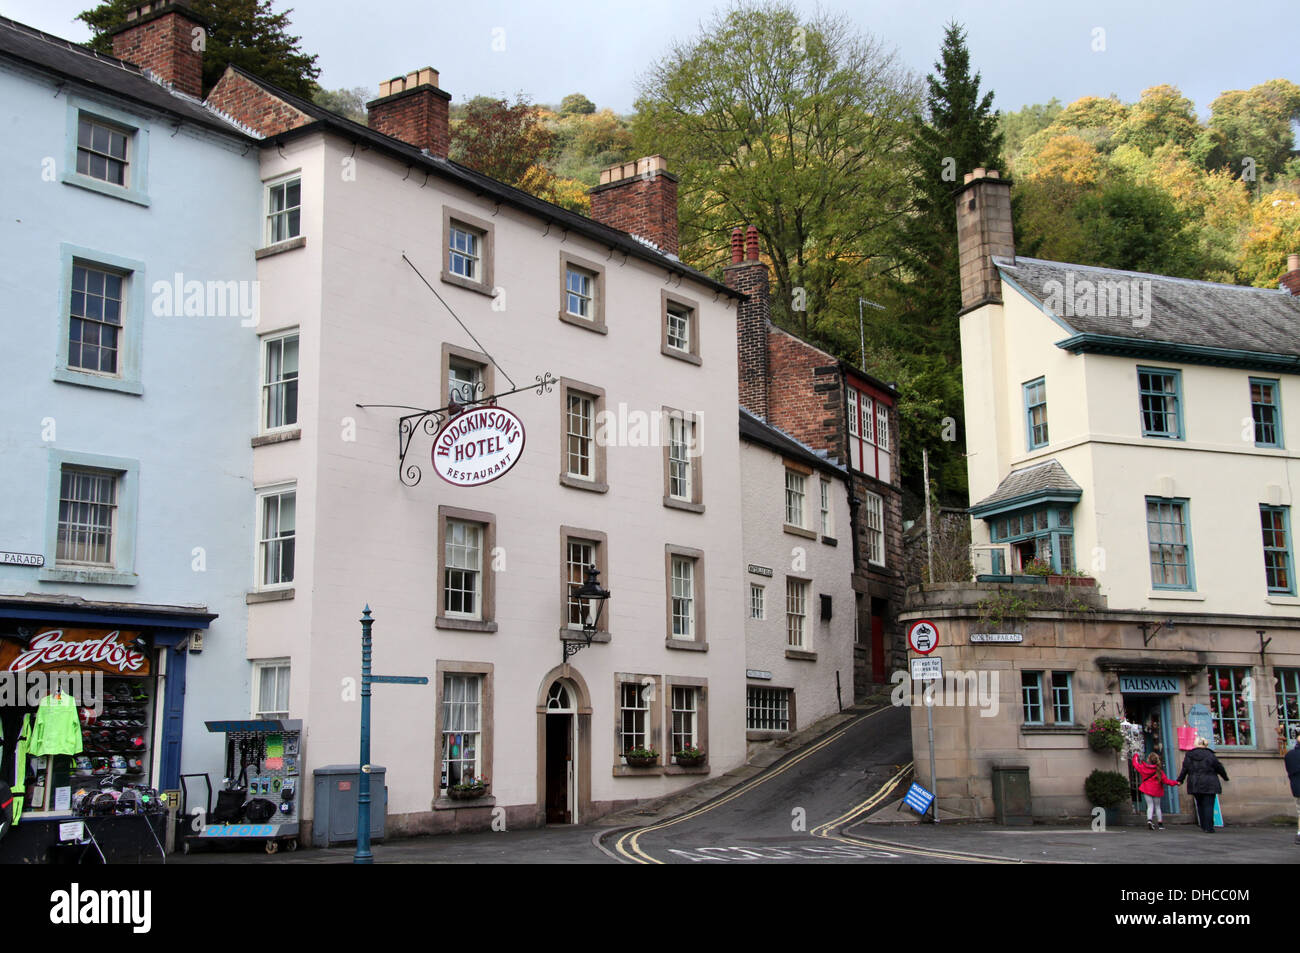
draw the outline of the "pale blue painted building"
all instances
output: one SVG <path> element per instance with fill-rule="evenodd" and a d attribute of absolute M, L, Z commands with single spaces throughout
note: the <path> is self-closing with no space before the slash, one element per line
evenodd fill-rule
<path fill-rule="evenodd" d="M 258 415 L 259 344 L 253 309 L 263 198 L 254 139 L 205 106 L 129 65 L 0 17 L 0 311 L 4 333 L 0 358 L 0 669 L 76 668 L 67 655 L 104 668 L 115 697 L 87 736 L 90 773 L 119 759 L 160 788 L 175 788 L 179 772 L 208 771 L 218 783 L 226 761 L 221 736 L 207 733 L 203 720 L 247 717 L 251 704 L 244 635 L 255 538 L 250 437 Z M 25 825 L 45 808 L 55 817 L 57 788 L 84 783 L 73 760 L 26 807 Z M 5 738 L 13 739 L 24 708 L 0 705 Z M 5 781 L 13 778 L 12 739 L 0 763 Z"/>

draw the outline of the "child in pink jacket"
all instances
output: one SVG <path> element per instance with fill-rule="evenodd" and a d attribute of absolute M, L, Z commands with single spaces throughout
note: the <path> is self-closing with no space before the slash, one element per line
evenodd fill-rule
<path fill-rule="evenodd" d="M 1133 753 L 1132 764 L 1140 779 L 1139 790 L 1144 796 L 1147 807 L 1148 828 L 1152 830 L 1164 830 L 1161 802 L 1165 786 L 1175 787 L 1178 783 L 1163 773 L 1160 756 L 1153 751 L 1147 757 L 1146 763 L 1140 762 L 1137 753 Z M 1155 819 L 1153 824 L 1153 810 Z"/>

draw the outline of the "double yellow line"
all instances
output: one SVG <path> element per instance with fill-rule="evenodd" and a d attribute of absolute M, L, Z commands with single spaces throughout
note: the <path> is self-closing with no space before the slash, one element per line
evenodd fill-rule
<path fill-rule="evenodd" d="M 855 823 L 888 799 L 912 771 L 913 763 L 909 762 L 873 794 L 838 817 L 816 827 L 810 832 L 813 836 L 888 853 L 901 853 L 928 858 L 979 863 L 1018 863 L 1016 860 L 925 848 L 904 847 L 893 843 L 874 841 L 845 834 L 842 829 Z M 882 708 L 859 717 L 833 732 L 778 767 L 762 774 L 725 795 L 701 807 L 663 822 L 624 833 L 615 844 L 617 853 L 629 862 L 641 864 L 664 864 L 640 847 L 641 836 L 671 827 L 700 816 L 740 797 L 764 783 L 782 774 L 816 752 L 841 739 L 847 731 L 869 718 L 890 709 Z"/>
<path fill-rule="evenodd" d="M 865 720 L 890 709 L 882 708 L 863 715 L 847 723 L 778 767 L 762 774 L 722 797 L 694 810 L 658 824 L 636 829 L 621 836 L 615 844 L 615 848 L 619 855 L 631 862 L 643 864 L 660 864 L 664 863 L 642 850 L 639 844 L 640 837 L 675 825 L 702 815 L 740 797 L 762 784 L 782 774 L 816 752 L 842 738 L 845 733 Z"/>
<path fill-rule="evenodd" d="M 883 842 L 849 835 L 840 830 L 856 823 L 858 819 L 872 811 L 895 791 L 914 767 L 913 762 L 904 766 L 874 794 L 836 819 L 814 828 L 811 833 L 816 836 L 854 846 L 867 847 L 876 850 L 944 860 L 999 864 L 1018 863 L 1016 860 L 925 848 L 906 847 L 890 842 Z"/>

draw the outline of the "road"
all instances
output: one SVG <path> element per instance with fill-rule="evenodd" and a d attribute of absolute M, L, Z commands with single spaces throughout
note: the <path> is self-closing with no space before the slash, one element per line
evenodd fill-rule
<path fill-rule="evenodd" d="M 904 848 L 879 844 L 861 822 L 875 809 L 902 794 L 911 774 L 910 712 L 905 708 L 888 707 L 867 713 L 807 747 L 798 750 L 746 784 L 683 816 L 602 838 L 602 847 L 626 863 L 903 863 L 980 860 L 933 848 Z"/>

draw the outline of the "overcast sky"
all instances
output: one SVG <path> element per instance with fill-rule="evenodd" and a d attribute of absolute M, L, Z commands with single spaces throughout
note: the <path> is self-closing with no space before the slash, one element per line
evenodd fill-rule
<path fill-rule="evenodd" d="M 966 25 L 973 63 L 1000 109 L 1012 110 L 1056 96 L 1065 104 L 1083 95 L 1110 95 L 1133 102 L 1144 88 L 1161 83 L 1177 85 L 1205 118 L 1210 101 L 1226 89 L 1243 89 L 1277 76 L 1300 82 L 1300 41 L 1296 41 L 1296 0 L 1258 0 L 1235 4 L 1206 0 L 1097 0 L 1077 4 L 1053 0 L 942 0 L 920 3 L 896 0 L 824 0 L 821 8 L 846 14 L 862 29 L 896 48 L 904 64 L 921 75 L 931 70 L 949 18 Z M 273 0 L 277 10 L 293 6 L 292 22 L 305 50 L 318 55 L 322 85 L 331 88 L 363 86 L 375 91 L 380 80 L 426 65 L 440 70 L 440 84 L 458 102 L 477 94 L 511 95 L 521 91 L 537 103 L 554 103 L 575 90 L 619 112 L 631 111 L 638 76 L 676 40 L 691 39 L 724 3 L 707 0 L 568 0 L 564 3 L 478 0 L 469 3 L 417 0 Z M 17 20 L 77 42 L 87 39 L 90 32 L 73 18 L 93 0 L 0 0 L 0 11 Z M 796 0 L 797 7 L 812 11 L 817 5 Z M 1092 49 L 1099 38 L 1105 50 Z"/>

